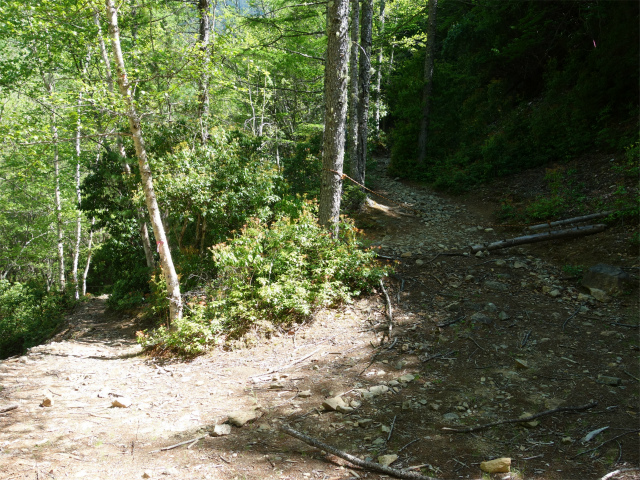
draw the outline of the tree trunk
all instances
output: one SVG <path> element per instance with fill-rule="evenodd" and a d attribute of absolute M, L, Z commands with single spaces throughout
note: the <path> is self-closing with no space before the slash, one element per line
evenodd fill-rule
<path fill-rule="evenodd" d="M 87 292 L 87 288 L 86 283 L 90 267 L 92 257 L 93 237 L 94 232 L 93 228 L 95 224 L 95 217 L 93 217 L 91 221 L 91 226 L 90 226 L 88 242 L 87 257 L 85 267 L 83 272 L 82 281 L 82 296 L 85 296 Z"/>
<path fill-rule="evenodd" d="M 198 0 L 199 31 L 198 44 L 202 58 L 202 69 L 199 81 L 199 106 L 198 111 L 200 123 L 202 144 L 206 143 L 208 136 L 209 96 L 208 90 L 209 84 L 209 58 L 208 49 L 211 27 L 210 4 L 209 0 Z"/>
<path fill-rule="evenodd" d="M 426 161 L 426 155 L 427 133 L 429 121 L 430 107 L 430 100 L 432 88 L 432 82 L 436 34 L 436 18 L 437 0 L 429 0 L 428 14 L 427 37 L 426 50 L 424 68 L 424 83 L 422 99 L 423 110 L 418 141 L 419 152 L 418 157 L 418 163 L 423 166 Z"/>
<path fill-rule="evenodd" d="M 56 212 L 57 251 L 58 267 L 59 271 L 58 280 L 60 291 L 66 290 L 65 268 L 64 255 L 64 238 L 62 214 L 61 204 L 60 181 L 60 171 L 58 142 L 58 132 L 54 112 L 50 116 L 52 138 L 54 150 L 54 156 L 53 160 L 54 166 L 54 179 L 55 183 L 54 194 L 54 205 Z M 54 86 L 52 74 L 47 74 L 41 69 L 41 74 L 45 88 L 50 99 L 53 95 Z"/>
<path fill-rule="evenodd" d="M 324 111 L 325 123 L 323 146 L 323 166 L 319 210 L 319 223 L 337 235 L 339 226 L 339 218 L 342 187 L 342 174 L 344 154 L 345 130 L 347 106 L 348 56 L 348 0 L 333 0 L 327 4 L 327 34 L 328 38 L 325 69 L 325 107 Z"/>
<path fill-rule="evenodd" d="M 379 134 L 380 111 L 381 107 L 381 95 L 382 73 L 383 49 L 382 45 L 381 45 L 378 52 L 378 62 L 376 76 L 376 99 L 374 117 L 374 126 L 376 137 L 377 138 Z M 385 0 L 380 0 L 380 13 L 379 17 L 380 29 L 380 34 L 384 34 L 385 22 Z"/>
<path fill-rule="evenodd" d="M 156 240 L 163 273 L 166 281 L 170 305 L 170 321 L 172 322 L 182 317 L 182 303 L 179 282 L 173 263 L 170 250 L 161 218 L 160 210 L 154 192 L 151 170 L 148 161 L 140 124 L 140 118 L 133 103 L 121 48 L 117 16 L 117 12 L 113 0 L 105 0 L 110 33 L 112 38 L 113 50 L 118 82 L 121 94 L 126 104 L 130 130 L 132 135 L 139 164 L 145 198 Z"/>
<path fill-rule="evenodd" d="M 357 177 L 357 151 L 358 145 L 357 141 L 358 135 L 358 119 L 357 114 L 358 110 L 358 60 L 360 52 L 359 49 L 359 19 L 360 13 L 359 4 L 359 0 L 351 0 L 351 33 L 349 71 L 350 78 L 349 91 L 349 109 L 348 132 L 347 140 L 349 148 L 349 153 L 350 171 L 353 178 Z"/>
<path fill-rule="evenodd" d="M 73 253 L 72 264 L 72 279 L 74 286 L 74 295 L 76 300 L 79 299 L 78 268 L 80 253 L 80 247 L 82 228 L 82 213 L 80 209 L 81 200 L 80 179 L 80 163 L 81 145 L 80 140 L 81 130 L 80 109 L 80 105 L 82 101 L 82 94 L 79 95 L 78 102 L 78 116 L 76 130 L 76 139 L 75 144 L 76 158 L 75 181 L 77 207 L 76 230 L 76 240 Z"/>
<path fill-rule="evenodd" d="M 144 217 L 144 212 L 137 210 L 136 215 L 139 226 L 139 230 L 144 251 L 147 267 L 151 269 L 155 268 L 155 263 L 149 237 L 147 224 Z M 98 12 L 94 11 L 94 22 L 98 30 L 98 38 L 103 62 L 105 65 L 105 76 L 108 88 L 110 93 L 114 94 L 114 84 L 109 59 L 101 29 Z M 116 147 L 119 154 L 123 160 L 123 169 L 127 175 L 131 174 L 131 170 L 126 158 L 126 152 L 120 135 L 116 135 Z"/>
<path fill-rule="evenodd" d="M 357 171 L 354 179 L 364 186 L 367 155 L 368 122 L 371 70 L 371 46 L 372 40 L 373 0 L 363 0 L 362 5 L 361 34 L 359 66 L 359 90 L 358 113 L 358 136 L 357 140 L 358 144 L 356 166 Z"/>

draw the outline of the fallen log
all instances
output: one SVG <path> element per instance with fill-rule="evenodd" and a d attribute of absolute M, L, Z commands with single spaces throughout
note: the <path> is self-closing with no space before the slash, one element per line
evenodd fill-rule
<path fill-rule="evenodd" d="M 374 471 L 399 478 L 411 480 L 440 480 L 436 478 L 422 475 L 418 473 L 409 471 L 396 469 L 376 463 L 363 460 L 349 454 L 308 436 L 285 425 L 281 425 L 279 430 L 308 444 L 337 456 L 355 465 L 365 469 Z"/>
<path fill-rule="evenodd" d="M 557 221 L 539 224 L 537 225 L 529 226 L 528 229 L 534 231 L 540 230 L 549 229 L 556 226 L 566 225 L 574 223 L 579 223 L 587 221 L 601 218 L 606 217 L 613 213 L 613 211 L 607 211 L 598 213 L 581 216 Z"/>
<path fill-rule="evenodd" d="M 606 225 L 602 224 L 597 224 L 578 227 L 562 230 L 552 231 L 536 234 L 523 236 L 510 239 L 502 240 L 488 244 L 478 244 L 471 247 L 472 252 L 476 253 L 483 250 L 495 250 L 524 244 L 541 242 L 550 240 L 571 238 L 589 235 L 605 231 Z"/>

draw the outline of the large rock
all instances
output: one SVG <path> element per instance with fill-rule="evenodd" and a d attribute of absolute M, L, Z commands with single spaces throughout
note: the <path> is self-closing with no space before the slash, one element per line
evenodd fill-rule
<path fill-rule="evenodd" d="M 481 462 L 480 466 L 481 470 L 487 473 L 506 473 L 510 472 L 511 458 L 505 457 L 487 461 Z"/>
<path fill-rule="evenodd" d="M 590 268 L 584 275 L 582 282 L 583 285 L 591 290 L 594 289 L 600 290 L 608 294 L 614 295 L 622 292 L 628 286 L 631 281 L 630 276 L 619 267 L 603 264 L 599 264 Z"/>
<path fill-rule="evenodd" d="M 261 416 L 263 412 L 256 410 L 242 410 L 233 412 L 228 415 L 228 423 L 237 427 L 242 427 L 247 423 L 255 420 Z"/>

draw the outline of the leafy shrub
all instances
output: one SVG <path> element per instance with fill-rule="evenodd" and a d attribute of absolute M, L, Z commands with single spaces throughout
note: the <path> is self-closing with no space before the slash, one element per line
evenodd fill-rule
<path fill-rule="evenodd" d="M 58 293 L 47 294 L 44 290 L 19 283 L 11 283 L 5 280 L 0 280 L 0 331 L 2 335 L 0 339 L 0 358 L 23 353 L 26 349 L 38 344 L 52 335 L 60 324 L 64 313 L 71 303 L 70 298 Z"/>
<path fill-rule="evenodd" d="M 139 265 L 138 267 L 122 271 L 119 279 L 115 281 L 111 289 L 110 295 L 106 303 L 111 308 L 117 311 L 121 311 L 136 308 L 143 304 L 146 296 L 150 293 L 149 280 L 150 269 Z"/>
<path fill-rule="evenodd" d="M 251 219 L 232 240 L 214 246 L 211 250 L 218 269 L 218 277 L 206 289 L 206 301 L 188 303 L 188 312 L 183 321 L 175 323 L 171 329 L 163 328 L 140 338 L 145 346 L 157 348 L 169 348 L 185 354 L 198 354 L 223 335 L 236 338 L 254 328 L 268 333 L 275 325 L 291 322 L 309 315 L 317 308 L 347 301 L 374 285 L 384 273 L 385 269 L 375 264 L 373 252 L 361 250 L 353 223 L 345 219 L 341 222 L 339 238 L 332 238 L 328 232 L 317 224 L 313 204 L 296 201 L 299 209 L 295 216 L 282 216 L 270 225 L 258 219 Z"/>

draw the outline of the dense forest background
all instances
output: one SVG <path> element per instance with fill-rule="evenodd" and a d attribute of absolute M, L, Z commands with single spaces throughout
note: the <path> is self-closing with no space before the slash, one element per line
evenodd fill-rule
<path fill-rule="evenodd" d="M 139 116 L 162 219 L 187 305 L 181 322 L 140 335 L 146 345 L 168 347 L 192 354 L 258 325 L 267 331 L 276 323 L 303 317 L 319 306 L 341 301 L 372 287 L 384 272 L 362 246 L 353 223 L 345 217 L 337 239 L 316 223 L 322 168 L 327 3 L 272 0 L 258 2 L 127 0 L 118 3 L 120 41 L 133 104 Z M 637 1 L 562 1 L 362 0 L 362 26 L 372 17 L 371 45 L 364 35 L 350 47 L 364 57 L 370 90 L 365 158 L 390 151 L 390 174 L 427 183 L 457 193 L 494 178 L 552 162 L 565 162 L 592 150 L 626 154 L 625 173 L 638 175 L 639 9 Z M 16 354 L 48 337 L 57 327 L 66 308 L 87 292 L 111 294 L 109 304 L 116 309 L 143 307 L 160 322 L 168 320 L 167 288 L 158 265 L 159 243 L 148 223 L 141 180 L 127 117 L 130 106 L 117 88 L 123 74 L 113 60 L 114 40 L 102 2 L 48 1 L 5 1 L 0 8 L 0 248 L 0 356 Z M 342 205 L 346 214 L 363 200 L 361 189 L 345 183 Z M 420 160 L 420 128 L 426 124 L 426 156 Z M 637 200 L 626 214 L 637 221 Z M 430 35 L 429 6 L 437 12 Z M 354 159 L 347 153 L 345 172 Z M 347 136 L 347 152 L 355 139 Z"/>

